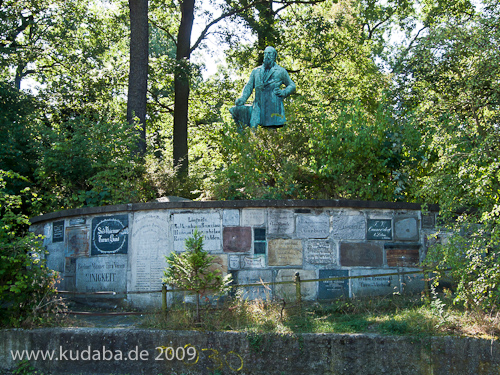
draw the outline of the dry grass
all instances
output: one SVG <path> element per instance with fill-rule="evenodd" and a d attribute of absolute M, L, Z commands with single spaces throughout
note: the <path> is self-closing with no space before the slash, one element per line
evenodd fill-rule
<path fill-rule="evenodd" d="M 174 330 L 240 331 L 247 332 L 296 333 L 310 332 L 315 333 L 361 333 L 366 332 L 402 335 L 453 335 L 470 336 L 494 339 L 500 337 L 500 313 L 467 312 L 452 304 L 450 296 L 436 297 L 430 302 L 426 302 L 418 296 L 408 297 L 396 295 L 388 297 L 378 297 L 359 299 L 346 299 L 325 303 L 316 302 L 299 305 L 282 301 L 244 300 L 236 298 L 218 306 L 205 306 L 202 313 L 202 323 L 195 323 L 195 309 L 189 304 L 180 303 L 169 310 L 167 315 L 160 312 L 147 318 L 144 322 L 144 327 Z"/>

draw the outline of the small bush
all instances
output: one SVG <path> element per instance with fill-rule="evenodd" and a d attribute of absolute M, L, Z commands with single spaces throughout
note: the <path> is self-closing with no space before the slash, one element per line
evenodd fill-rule
<path fill-rule="evenodd" d="M 44 259 L 45 252 L 41 243 L 41 238 L 27 231 L 29 224 L 28 218 L 20 212 L 23 201 L 23 196 L 8 194 L 6 179 L 23 179 L 17 173 L 0 171 L 0 322 L 1 326 L 24 327 L 29 327 L 50 321 L 56 317 L 52 314 L 61 312 L 64 307 L 61 299 L 55 296 L 55 288 L 57 273 L 46 268 Z M 29 195 L 29 190 L 22 191 L 26 200 Z"/>
<path fill-rule="evenodd" d="M 209 255 L 207 251 L 203 250 L 203 236 L 196 228 L 192 236 L 186 239 L 185 244 L 186 252 L 179 254 L 172 252 L 166 259 L 169 266 L 164 272 L 165 276 L 163 280 L 166 284 L 174 285 L 179 288 L 188 290 L 196 293 L 197 299 L 197 321 L 200 322 L 199 305 L 200 294 L 201 296 L 209 291 L 219 293 L 224 292 L 231 281 L 231 275 L 222 276 L 220 270 L 215 270 L 213 272 L 210 268 L 215 257 Z"/>

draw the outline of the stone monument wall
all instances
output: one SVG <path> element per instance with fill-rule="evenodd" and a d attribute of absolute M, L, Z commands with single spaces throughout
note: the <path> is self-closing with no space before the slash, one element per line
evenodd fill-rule
<path fill-rule="evenodd" d="M 48 251 L 47 260 L 49 267 L 59 272 L 62 280 L 59 289 L 78 292 L 115 291 L 117 298 L 139 308 L 156 307 L 161 305 L 161 293 L 143 293 L 161 289 L 161 280 L 166 263 L 165 258 L 173 251 L 184 252 L 184 242 L 197 228 L 205 237 L 204 248 L 216 257 L 216 266 L 224 273 L 231 272 L 237 284 L 293 280 L 294 273 L 298 271 L 302 280 L 334 277 L 367 276 L 348 280 L 302 283 L 302 295 L 305 300 L 329 300 L 344 296 L 349 297 L 421 291 L 424 284 L 422 274 L 402 275 L 402 272 L 417 270 L 426 253 L 426 237 L 434 231 L 437 209 L 434 205 L 423 215 L 419 205 L 400 203 L 324 200 L 268 201 L 196 202 L 187 201 L 121 205 L 63 211 L 32 218 L 32 230 L 45 236 L 44 243 Z M 242 295 L 252 298 L 264 298 L 274 296 L 281 298 L 295 298 L 295 285 L 282 284 L 269 287 L 247 287 Z M 385 273 L 395 273 L 387 276 L 376 276 Z"/>

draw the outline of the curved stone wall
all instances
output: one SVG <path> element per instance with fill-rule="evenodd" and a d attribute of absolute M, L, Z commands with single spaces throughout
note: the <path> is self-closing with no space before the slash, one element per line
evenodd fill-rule
<path fill-rule="evenodd" d="M 377 295 L 420 290 L 424 287 L 421 275 L 402 275 L 401 273 L 418 269 L 419 262 L 426 256 L 427 235 L 433 232 L 438 208 L 432 205 L 423 216 L 420 205 L 404 203 L 327 200 L 264 200 L 260 201 L 218 201 L 196 202 L 188 201 L 119 205 L 62 211 L 31 218 L 32 230 L 45 236 L 44 243 L 48 250 L 47 262 L 50 268 L 60 272 L 62 279 L 60 289 L 79 292 L 116 291 L 117 297 L 137 307 L 160 306 L 161 293 L 143 293 L 161 289 L 161 278 L 166 265 L 165 256 L 174 251 L 184 251 L 184 241 L 197 228 L 205 235 L 204 248 L 216 257 L 216 266 L 225 273 L 230 272 L 238 284 L 292 280 L 297 270 L 302 280 L 346 276 L 368 276 L 349 280 L 302 283 L 303 299 L 316 300 L 327 300 L 345 296 Z M 271 288 L 249 287 L 243 293 L 250 298 L 267 297 L 271 295 L 288 298 L 295 296 L 295 287 L 291 285 L 277 285 Z M 389 276 L 370 276 L 384 273 L 396 273 Z"/>

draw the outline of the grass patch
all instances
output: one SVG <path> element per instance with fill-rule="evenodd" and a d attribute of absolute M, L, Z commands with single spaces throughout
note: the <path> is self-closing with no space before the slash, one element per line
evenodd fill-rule
<path fill-rule="evenodd" d="M 434 295 L 434 299 L 439 298 L 440 303 L 426 302 L 419 297 L 393 295 L 389 297 L 375 297 L 359 299 L 342 299 L 327 303 L 312 302 L 299 305 L 277 301 L 271 302 L 259 300 L 254 301 L 235 299 L 218 306 L 205 306 L 202 311 L 202 322 L 195 323 L 195 308 L 188 304 L 179 304 L 170 309 L 167 315 L 160 313 L 147 317 L 143 323 L 143 327 L 174 330 L 241 331 L 251 333 L 267 333 L 289 334 L 298 333 L 376 333 L 394 335 L 462 335 L 489 338 L 500 337 L 500 313 L 495 315 L 477 312 L 467 312 L 451 303 L 451 297 L 447 296 L 439 297 Z"/>

